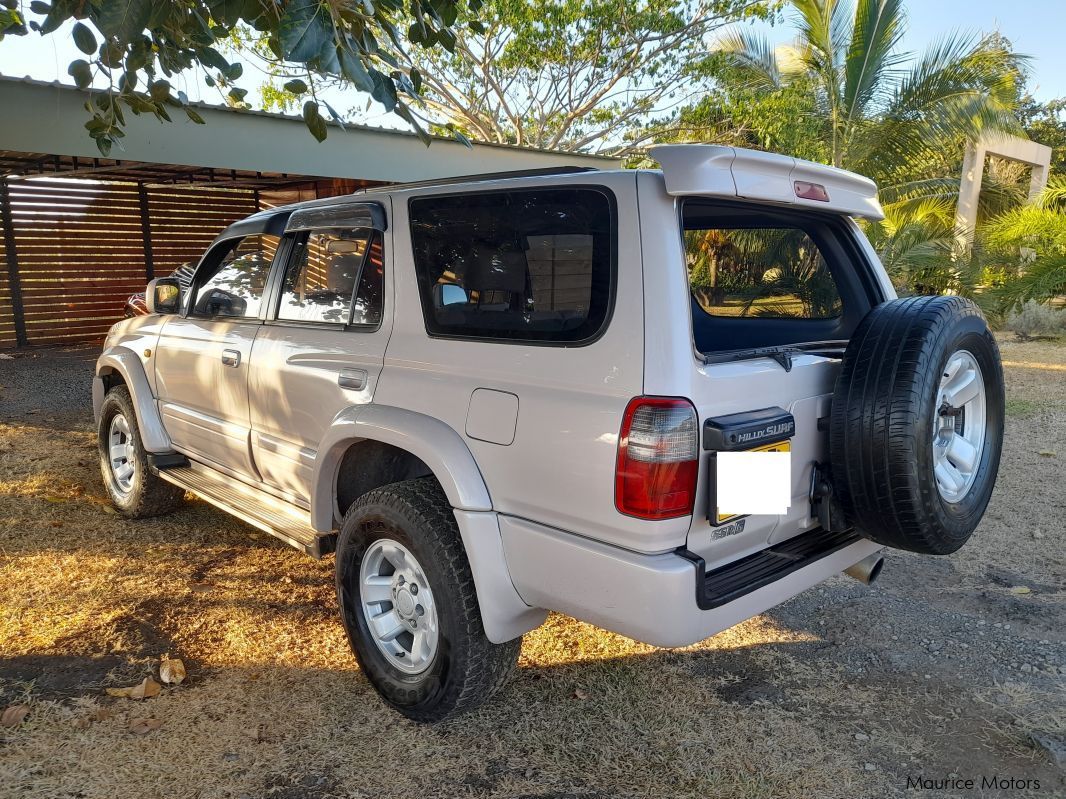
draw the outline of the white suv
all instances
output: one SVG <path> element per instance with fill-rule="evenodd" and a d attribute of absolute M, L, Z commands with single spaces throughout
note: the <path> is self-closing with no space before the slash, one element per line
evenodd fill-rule
<path fill-rule="evenodd" d="M 515 665 L 521 637 L 554 610 L 658 646 L 687 646 L 750 617 L 845 569 L 867 581 L 877 575 L 882 545 L 932 554 L 952 553 L 968 539 L 983 513 L 995 482 L 1003 433 L 1003 382 L 997 347 L 976 307 L 959 297 L 898 298 L 854 217 L 880 218 L 876 187 L 863 177 L 791 158 L 713 145 L 655 147 L 662 171 L 553 170 L 394 186 L 259 213 L 226 229 L 201 259 L 188 289 L 166 277 L 148 285 L 149 314 L 114 325 L 98 362 L 93 392 L 104 480 L 117 510 L 135 519 L 172 510 L 189 491 L 317 557 L 334 551 L 342 620 L 364 673 L 389 704 L 413 719 L 430 722 L 473 707 L 499 689 Z"/>

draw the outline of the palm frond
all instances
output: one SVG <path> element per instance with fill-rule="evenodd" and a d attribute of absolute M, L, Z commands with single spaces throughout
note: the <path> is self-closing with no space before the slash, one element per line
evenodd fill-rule
<path fill-rule="evenodd" d="M 1017 277 L 996 290 L 995 295 L 1003 308 L 1011 308 L 1030 300 L 1044 302 L 1066 294 L 1066 252 L 1058 252 L 1038 257 L 1026 265 L 1024 271 Z"/>
<path fill-rule="evenodd" d="M 843 106 L 849 120 L 861 119 L 879 92 L 884 91 L 886 79 L 907 57 L 895 51 L 905 30 L 902 0 L 860 0 L 856 9 L 852 35 L 845 60 L 844 69 Z"/>
<path fill-rule="evenodd" d="M 732 77 L 740 87 L 750 90 L 775 91 L 783 86 L 781 70 L 773 46 L 767 37 L 758 34 L 748 29 L 739 29 L 725 33 L 716 41 L 713 49 L 723 57 L 726 67 L 732 71 Z"/>
<path fill-rule="evenodd" d="M 975 40 L 969 37 L 953 35 L 933 45 L 900 82 L 881 115 L 860 131 L 861 142 L 854 149 L 856 157 L 850 167 L 871 174 L 887 174 L 913 161 L 935 160 L 945 147 L 956 147 L 959 141 L 976 141 L 986 131 L 1016 132 L 1019 126 L 1015 114 L 1014 82 L 1025 59 L 989 39 Z"/>

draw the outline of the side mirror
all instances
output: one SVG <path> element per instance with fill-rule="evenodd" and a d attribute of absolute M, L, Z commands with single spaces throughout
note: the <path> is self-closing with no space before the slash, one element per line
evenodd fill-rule
<path fill-rule="evenodd" d="M 149 282 L 146 291 L 146 306 L 150 314 L 174 314 L 180 312 L 182 288 L 178 280 L 171 277 L 155 278 Z"/>
<path fill-rule="evenodd" d="M 433 288 L 434 307 L 439 308 L 443 308 L 449 305 L 458 304 L 465 304 L 469 302 L 469 298 L 466 291 L 463 287 L 456 284 L 436 284 Z"/>

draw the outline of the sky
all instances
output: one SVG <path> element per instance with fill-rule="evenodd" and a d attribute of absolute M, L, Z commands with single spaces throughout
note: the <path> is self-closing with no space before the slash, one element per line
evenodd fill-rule
<path fill-rule="evenodd" d="M 906 4 L 909 23 L 902 47 L 909 51 L 920 51 L 953 30 L 978 35 L 998 30 L 1010 40 L 1017 51 L 1032 56 L 1030 89 L 1038 100 L 1046 101 L 1066 94 L 1066 0 L 911 0 Z M 24 37 L 7 36 L 0 44 L 0 75 L 73 83 L 67 72 L 67 64 L 82 56 L 71 42 L 69 25 L 44 39 L 33 33 Z M 365 114 L 366 97 L 349 93 L 325 94 L 325 99 L 341 113 L 357 106 L 356 118 L 362 123 L 392 127 L 405 127 L 405 123 L 375 107 Z M 204 86 L 203 79 L 190 73 L 186 78 L 172 81 L 176 88 L 184 90 L 190 99 L 215 103 L 222 102 L 217 91 Z M 256 99 L 256 89 L 264 80 L 246 60 L 245 76 L 238 84 L 250 90 L 249 101 Z M 789 25 L 780 23 L 772 27 L 759 23 L 773 42 L 785 43 L 794 35 Z"/>

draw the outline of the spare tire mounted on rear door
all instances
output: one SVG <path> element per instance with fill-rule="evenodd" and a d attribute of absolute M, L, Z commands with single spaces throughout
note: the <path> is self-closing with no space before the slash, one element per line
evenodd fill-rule
<path fill-rule="evenodd" d="M 1004 406 L 1004 386 L 998 346 L 975 304 L 960 297 L 916 297 L 886 302 L 872 310 L 857 328 L 847 348 L 835 388 L 830 429 L 830 446 L 833 487 L 849 521 L 866 537 L 884 545 L 929 554 L 948 554 L 960 548 L 969 538 L 983 515 L 993 489 L 1001 453 Z"/>

